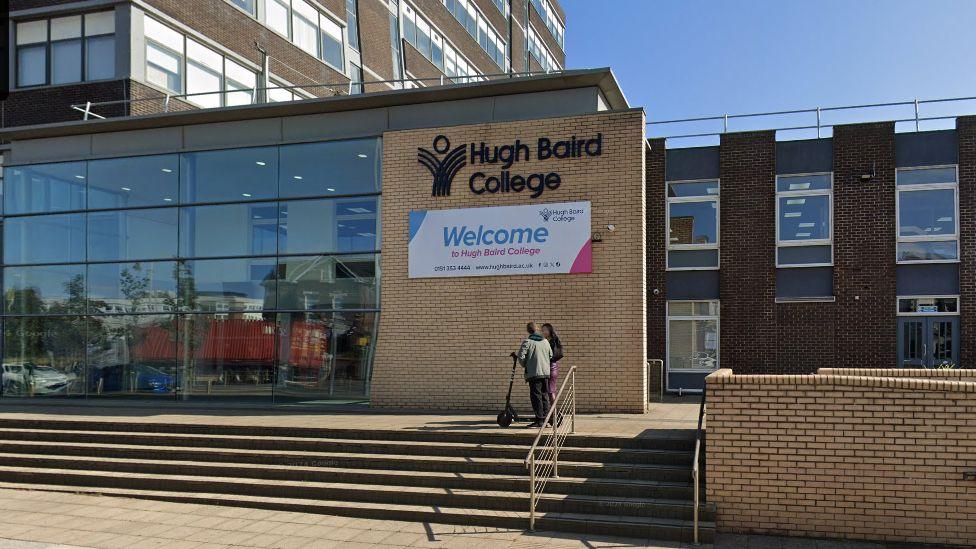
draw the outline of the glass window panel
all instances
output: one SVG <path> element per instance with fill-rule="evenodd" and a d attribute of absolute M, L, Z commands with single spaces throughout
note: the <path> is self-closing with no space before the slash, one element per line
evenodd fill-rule
<path fill-rule="evenodd" d="M 780 241 L 825 240 L 830 239 L 830 199 L 828 195 L 816 195 L 812 196 L 779 197 L 779 237 Z"/>
<path fill-rule="evenodd" d="M 431 60 L 434 65 L 443 69 L 444 64 L 443 53 L 443 40 L 438 34 L 434 33 L 432 36 L 432 43 Z"/>
<path fill-rule="evenodd" d="M 417 36 L 416 37 L 417 31 L 415 20 L 415 16 L 412 11 L 405 7 L 404 9 L 403 24 L 403 29 L 404 37 L 410 44 L 416 44 Z"/>
<path fill-rule="evenodd" d="M 710 196 L 719 194 L 719 180 L 713 180 L 711 181 L 676 183 L 668 183 L 668 197 L 674 197 L 701 196 Z"/>
<path fill-rule="evenodd" d="M 46 397 L 83 395 L 86 351 L 86 320 L 84 316 L 71 317 L 7 317 L 4 321 L 4 351 L 2 383 L 4 397 L 20 396 L 25 397 Z"/>
<path fill-rule="evenodd" d="M 90 161 L 88 165 L 88 179 L 89 209 L 115 208 L 175 204 L 178 195 L 179 175 L 179 155 L 172 154 Z"/>
<path fill-rule="evenodd" d="M 958 259 L 957 242 L 951 241 L 898 242 L 898 261 L 925 261 L 954 260 Z"/>
<path fill-rule="evenodd" d="M 86 39 L 86 80 L 92 80 L 109 79 L 115 77 L 115 41 L 114 36 L 103 36 Z"/>
<path fill-rule="evenodd" d="M 146 16 L 144 20 L 144 28 L 145 36 L 153 40 L 161 45 L 182 55 L 184 48 L 183 36 L 178 32 L 150 17 Z"/>
<path fill-rule="evenodd" d="M 89 36 L 115 33 L 115 11 L 104 11 L 102 12 L 90 13 L 85 15 L 85 34 Z"/>
<path fill-rule="evenodd" d="M 240 399 L 250 396 L 268 398 L 275 378 L 276 354 L 276 324 L 274 320 L 262 320 L 238 314 L 183 314 L 179 319 L 180 343 L 177 350 L 179 358 L 178 371 L 179 385 L 186 395 L 212 398 L 224 396 Z"/>
<path fill-rule="evenodd" d="M 276 266 L 274 258 L 258 259 L 197 260 L 185 262 L 185 269 L 181 276 L 180 295 L 182 310 L 187 310 L 220 313 L 227 312 L 246 312 L 251 314 L 244 316 L 254 319 L 262 319 L 261 310 L 275 308 L 275 278 Z"/>
<path fill-rule="evenodd" d="M 931 184 L 946 183 L 956 183 L 956 167 L 945 167 L 943 168 L 936 168 L 897 170 L 897 185 Z"/>
<path fill-rule="evenodd" d="M 423 55 L 429 59 L 431 56 L 430 49 L 431 51 L 431 41 L 430 37 L 431 31 L 430 27 L 424 19 L 417 17 L 417 48 Z"/>
<path fill-rule="evenodd" d="M 674 203 L 669 204 L 670 226 L 670 234 L 669 241 L 671 245 L 688 244 L 717 244 L 717 204 L 711 200 L 704 202 L 696 202 Z"/>
<path fill-rule="evenodd" d="M 123 211 L 93 212 L 88 215 L 88 259 L 92 261 L 117 261 L 176 258 L 178 246 L 178 213 L 176 207 L 162 209 L 143 209 Z"/>
<path fill-rule="evenodd" d="M 225 90 L 235 92 L 226 94 L 226 104 L 229 106 L 240 105 L 244 105 L 253 103 L 253 94 L 256 87 L 257 78 L 254 72 L 228 59 L 225 62 Z"/>
<path fill-rule="evenodd" d="M 46 84 L 47 64 L 47 46 L 44 44 L 33 46 L 22 46 L 17 48 L 17 85 L 22 87 L 27 86 L 36 86 Z"/>
<path fill-rule="evenodd" d="M 50 22 L 50 41 L 57 41 L 82 37 L 82 30 L 81 25 L 82 17 L 79 15 L 65 17 L 52 19 Z"/>
<path fill-rule="evenodd" d="M 830 174 L 817 174 L 815 175 L 785 176 L 777 176 L 777 192 L 799 191 L 828 190 L 832 187 Z"/>
<path fill-rule="evenodd" d="M 187 59 L 218 73 L 223 70 L 223 58 L 219 53 L 191 39 L 187 39 L 186 44 L 186 53 Z"/>
<path fill-rule="evenodd" d="M 674 269 L 678 269 L 718 267 L 719 258 L 719 254 L 718 250 L 670 250 L 668 253 L 668 267 Z"/>
<path fill-rule="evenodd" d="M 171 313 L 176 311 L 177 301 L 177 263 L 172 261 L 104 264 L 93 264 L 88 266 L 88 286 L 89 310 L 93 313 L 115 314 L 120 313 Z"/>
<path fill-rule="evenodd" d="M 274 203 L 240 204 L 181 208 L 180 217 L 180 256 L 185 257 L 212 257 L 262 255 L 274 255 L 280 230 L 278 220 L 278 206 Z M 307 234 L 308 239 L 322 239 L 325 234 Z"/>
<path fill-rule="evenodd" d="M 181 56 L 176 53 L 151 42 L 146 42 L 147 81 L 175 92 L 182 92 Z"/>
<path fill-rule="evenodd" d="M 314 56 L 318 56 L 318 36 L 319 32 L 318 25 L 318 13 L 306 3 L 301 0 L 294 0 L 293 5 L 294 9 L 292 21 L 293 29 L 293 39 L 295 44 L 301 49 Z"/>
<path fill-rule="evenodd" d="M 278 330 L 281 338 L 277 384 L 275 388 L 275 398 L 295 399 L 332 397 L 343 398 L 366 398 L 370 376 L 378 314 L 353 312 L 337 313 L 282 313 L 278 315 Z"/>
<path fill-rule="evenodd" d="M 80 265 L 56 266 L 10 267 L 3 269 L 4 285 L 4 313 L 9 314 L 37 314 L 63 312 L 83 313 L 86 309 L 86 305 L 78 300 L 85 300 L 85 267 Z"/>
<path fill-rule="evenodd" d="M 330 200 L 306 200 L 281 203 L 281 224 L 284 228 L 279 246 L 280 252 L 289 254 L 304 253 L 355 252 L 371 251 L 378 250 L 377 201 L 375 197 L 358 199 Z"/>
<path fill-rule="evenodd" d="M 820 264 L 828 264 L 832 263 L 831 246 L 799 246 L 779 247 L 777 251 L 779 265 L 797 265 Z"/>
<path fill-rule="evenodd" d="M 290 9 L 288 4 L 288 0 L 267 0 L 265 4 L 265 14 L 266 24 L 273 30 L 285 36 L 289 36 L 289 13 Z"/>
<path fill-rule="evenodd" d="M 187 94 L 206 94 L 204 95 L 193 95 L 185 98 L 190 102 L 204 108 L 216 108 L 221 106 L 221 97 L 219 93 L 221 89 L 221 77 L 220 73 L 198 64 L 192 61 L 187 61 Z"/>
<path fill-rule="evenodd" d="M 4 210 L 6 214 L 37 213 L 83 209 L 85 205 L 86 166 L 84 162 L 73 162 L 12 167 L 6 170 L 5 177 Z"/>
<path fill-rule="evenodd" d="M 48 24 L 47 20 L 40 20 L 27 22 L 17 23 L 16 28 L 16 45 L 23 45 L 47 42 L 48 38 Z"/>
<path fill-rule="evenodd" d="M 231 2 L 244 10 L 252 15 L 256 15 L 256 0 L 231 0 Z"/>
<path fill-rule="evenodd" d="M 284 146 L 280 148 L 281 197 L 293 197 L 327 195 L 360 194 L 378 192 L 381 178 L 381 145 L 378 139 L 353 140 L 324 142 Z"/>
<path fill-rule="evenodd" d="M 85 260 L 85 214 L 63 214 L 17 218 L 7 218 L 4 222 L 4 261 L 9 264 L 81 262 Z"/>
<path fill-rule="evenodd" d="M 700 369 L 710 370 L 718 368 L 718 320 L 682 320 L 670 319 L 668 323 L 668 366 L 670 370 L 689 369 Z"/>
<path fill-rule="evenodd" d="M 958 298 L 919 297 L 921 298 L 901 298 L 898 300 L 900 313 L 918 313 L 922 314 L 935 313 L 958 313 Z"/>
<path fill-rule="evenodd" d="M 322 19 L 322 59 L 333 66 L 339 68 L 344 66 L 343 61 L 344 57 L 341 27 L 324 17 Z"/>
<path fill-rule="evenodd" d="M 88 318 L 88 370 L 88 395 L 151 395 L 172 396 L 177 386 L 176 357 L 178 341 L 178 324 L 174 315 L 130 315 L 92 316 Z"/>
<path fill-rule="evenodd" d="M 313 256 L 281 258 L 278 267 L 277 304 L 280 309 L 312 310 L 317 309 L 372 309 L 378 307 L 376 257 L 372 255 L 360 256 Z"/>
<path fill-rule="evenodd" d="M 181 154 L 181 187 L 183 203 L 230 201 L 270 198 L 277 198 L 278 155 L 276 147 L 262 147 L 191 153 Z"/>
<path fill-rule="evenodd" d="M 933 190 L 899 191 L 899 236 L 937 236 L 954 235 L 956 231 L 955 189 L 934 189 Z"/>
<path fill-rule="evenodd" d="M 348 30 L 350 47 L 358 51 L 360 50 L 358 19 L 356 0 L 346 0 L 347 12 L 347 26 Z"/>
<path fill-rule="evenodd" d="M 271 89 L 267 90 L 269 101 L 274 102 L 285 102 L 294 100 L 295 98 L 294 94 L 289 89 L 280 89 L 281 86 L 286 86 L 286 84 L 279 82 L 271 82 Z"/>

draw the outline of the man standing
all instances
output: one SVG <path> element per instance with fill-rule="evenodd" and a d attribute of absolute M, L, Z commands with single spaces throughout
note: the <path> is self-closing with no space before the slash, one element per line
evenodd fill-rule
<path fill-rule="evenodd" d="M 529 385 L 531 400 L 536 420 L 528 427 L 542 427 L 549 410 L 548 389 L 552 351 L 550 344 L 539 332 L 537 325 L 533 322 L 529 322 L 526 327 L 529 336 L 523 341 L 517 355 L 519 362 L 525 370 L 524 377 Z"/>

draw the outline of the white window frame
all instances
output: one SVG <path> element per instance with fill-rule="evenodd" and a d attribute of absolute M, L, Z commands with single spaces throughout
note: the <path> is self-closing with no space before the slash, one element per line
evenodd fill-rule
<path fill-rule="evenodd" d="M 961 306 L 961 296 L 957 294 L 948 294 L 946 295 L 897 295 L 895 302 L 895 308 L 896 316 L 907 317 L 948 316 L 960 316 Z M 956 312 L 900 312 L 900 299 L 956 299 Z"/>
<path fill-rule="evenodd" d="M 666 181 L 664 186 L 665 202 L 665 240 L 667 244 L 666 249 L 666 270 L 673 271 L 718 270 L 720 266 L 721 220 L 721 178 L 706 178 L 704 179 L 682 180 L 672 180 Z M 716 217 L 716 240 L 714 244 L 672 244 L 670 238 L 670 231 L 671 205 L 675 203 L 694 203 L 697 202 L 714 202 Z M 681 251 L 683 250 L 716 250 L 716 265 L 704 267 L 671 267 L 670 262 L 670 251 Z M 668 197 L 668 189 L 671 184 L 707 183 L 714 182 L 718 185 L 719 193 L 714 195 L 709 195 L 678 197 Z"/>
<path fill-rule="evenodd" d="M 776 267 L 793 268 L 823 267 L 834 266 L 834 248 L 833 244 L 834 232 L 834 172 L 809 172 L 811 173 L 777 174 L 775 180 L 775 209 Z M 780 223 L 781 219 L 780 198 L 824 196 L 828 195 L 829 221 L 829 235 L 827 239 L 800 240 L 780 240 Z M 785 247 L 807 247 L 811 246 L 830 246 L 830 261 L 825 263 L 781 263 L 779 256 L 779 249 Z M 830 175 L 830 190 L 821 189 L 813 190 L 778 191 L 780 178 L 811 176 L 818 176 L 821 175 Z"/>
<path fill-rule="evenodd" d="M 665 367 L 665 376 L 672 372 L 670 364 L 671 320 L 690 320 L 709 321 L 714 320 L 716 324 L 716 348 L 715 367 L 711 369 L 703 368 L 681 368 L 673 370 L 673 373 L 711 373 L 721 368 L 721 301 L 717 299 L 700 299 L 698 300 L 667 300 L 666 305 L 665 327 L 666 332 Z M 682 303 L 705 303 L 716 304 L 718 311 L 718 315 L 671 315 L 671 305 Z M 671 390 L 670 381 L 666 382 L 666 390 Z"/>
<path fill-rule="evenodd" d="M 940 165 L 905 167 L 896 169 L 895 193 L 896 207 L 895 229 L 896 233 L 895 256 L 897 264 L 941 264 L 960 263 L 961 254 L 960 214 L 959 193 L 959 171 L 958 164 L 945 164 Z M 927 235 L 901 236 L 901 215 L 900 200 L 902 191 L 944 190 L 949 189 L 954 190 L 954 235 L 925 236 Z M 902 260 L 898 258 L 899 244 L 913 242 L 956 242 L 956 259 L 929 260 Z M 904 185 L 898 185 L 898 174 L 905 172 L 934 169 L 944 169 L 953 168 L 955 172 L 955 181 L 951 183 L 928 183 Z"/>

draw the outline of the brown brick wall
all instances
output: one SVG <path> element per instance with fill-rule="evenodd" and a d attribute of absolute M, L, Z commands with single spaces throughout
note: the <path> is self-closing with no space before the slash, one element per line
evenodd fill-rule
<path fill-rule="evenodd" d="M 834 127 L 833 143 L 834 157 L 834 284 L 836 299 L 835 365 L 842 367 L 891 367 L 896 365 L 896 335 L 895 189 L 894 123 L 877 123 Z M 876 171 L 874 179 L 869 182 L 861 182 L 858 176 L 871 171 L 873 165 Z"/>
<path fill-rule="evenodd" d="M 78 84 L 12 91 L 5 101 L 0 102 L 2 110 L 2 126 L 6 127 L 82 120 L 83 114 L 70 108 L 71 104 L 82 104 L 88 101 L 96 102 L 123 100 L 127 95 L 128 80 L 116 80 L 110 81 Z M 91 112 L 108 117 L 121 116 L 126 114 L 124 105 L 94 106 Z"/>
<path fill-rule="evenodd" d="M 561 65 L 565 67 L 565 54 L 559 46 L 555 39 L 550 32 L 543 19 L 535 9 L 530 6 L 529 13 L 529 20 L 538 35 L 546 45 L 552 55 Z"/>
<path fill-rule="evenodd" d="M 664 226 L 666 216 L 665 197 L 665 170 L 666 148 L 664 139 L 650 139 L 646 154 L 646 184 L 647 268 L 647 288 L 648 358 L 662 360 L 666 359 L 666 305 L 667 299 L 665 270 L 667 245 Z M 658 294 L 653 293 L 655 289 L 659 290 Z"/>
<path fill-rule="evenodd" d="M 130 105 L 129 115 L 136 116 L 191 110 L 196 110 L 198 107 L 185 101 L 172 99 L 167 104 L 163 93 L 156 89 L 140 82 L 134 80 L 130 82 L 130 96 L 133 100 Z"/>
<path fill-rule="evenodd" d="M 950 380 L 816 375 L 804 376 L 741 376 L 723 369 L 707 378 L 707 500 L 717 507 L 717 527 L 720 532 L 750 533 L 896 542 L 971 545 L 976 541 L 976 480 L 963 480 L 963 473 L 976 469 L 976 378 Z"/>
<path fill-rule="evenodd" d="M 775 132 L 742 132 L 722 135 L 720 153 L 720 278 L 721 318 L 720 341 L 721 363 L 744 373 L 776 372 L 775 246 Z"/>
<path fill-rule="evenodd" d="M 421 10 L 438 29 L 448 38 L 460 52 L 484 74 L 496 74 L 503 71 L 494 61 L 468 33 L 447 9 L 441 0 L 414 0 L 414 5 Z M 503 29 L 496 29 L 501 33 L 503 38 L 506 38 Z"/>
<path fill-rule="evenodd" d="M 960 363 L 965 367 L 976 368 L 976 117 L 959 117 L 956 124 L 959 150 L 958 166 L 959 172 L 960 256 L 960 330 Z"/>
<path fill-rule="evenodd" d="M 502 407 L 511 363 L 507 355 L 519 346 L 528 319 L 555 323 L 566 345 L 565 371 L 572 365 L 578 366 L 579 411 L 644 412 L 646 403 L 645 219 L 644 214 L 644 119 L 641 110 L 575 117 L 391 132 L 384 134 L 382 313 L 375 360 L 371 398 L 373 405 L 452 409 L 494 410 Z M 591 201 L 593 231 L 603 234 L 603 242 L 593 244 L 593 274 L 416 279 L 407 277 L 408 214 L 411 210 L 524 204 L 534 201 L 523 194 L 472 195 L 463 184 L 477 168 L 468 166 L 457 175 L 454 192 L 448 197 L 431 198 L 428 172 L 417 161 L 417 147 L 427 147 L 442 132 L 456 144 L 480 141 L 502 145 L 518 138 L 531 143 L 546 135 L 551 138 L 603 134 L 604 155 L 556 162 L 534 160 L 515 164 L 513 174 L 557 170 L 564 179 L 561 188 L 543 195 L 542 202 Z M 519 410 L 530 410 L 525 383 L 518 382 L 513 399 Z M 604 228 L 611 223 L 617 228 L 612 234 Z"/>
<path fill-rule="evenodd" d="M 776 364 L 770 373 L 785 373 L 802 374 L 813 373 L 819 368 L 836 365 L 835 356 L 835 331 L 842 328 L 835 322 L 836 304 L 828 302 L 795 302 L 776 304 Z M 726 327 L 723 321 L 722 329 Z"/>
<path fill-rule="evenodd" d="M 359 0 L 358 7 L 358 12 L 361 40 L 361 56 L 364 65 L 380 75 L 382 80 L 389 80 L 394 78 L 393 70 L 392 45 L 390 39 L 390 11 L 383 0 Z M 390 89 L 384 85 L 366 86 L 368 92 Z M 375 79 L 371 75 L 365 74 L 365 80 Z"/>

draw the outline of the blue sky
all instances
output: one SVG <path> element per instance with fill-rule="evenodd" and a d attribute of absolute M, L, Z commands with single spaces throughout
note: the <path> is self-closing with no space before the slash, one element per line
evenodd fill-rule
<path fill-rule="evenodd" d="M 645 107 L 649 120 L 778 110 L 947 97 L 976 96 L 976 0 L 562 0 L 567 13 L 567 68 L 612 66 L 631 104 Z M 922 116 L 962 111 L 976 113 L 976 101 L 965 104 L 922 106 Z M 913 107 L 889 110 L 883 119 L 912 117 Z M 824 121 L 853 121 L 856 114 L 833 114 Z M 700 130 L 701 126 L 667 129 L 670 134 Z M 740 121 L 732 129 L 747 129 L 749 122 Z M 755 126 L 770 127 L 769 121 L 756 121 Z"/>

